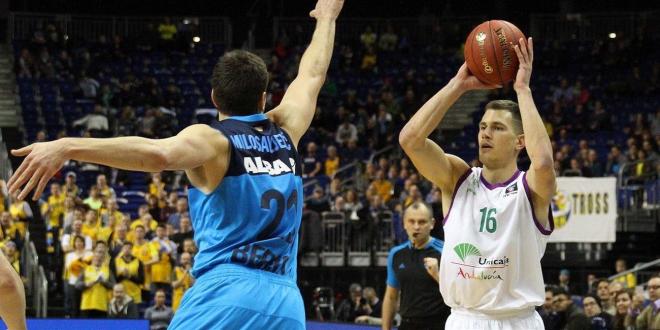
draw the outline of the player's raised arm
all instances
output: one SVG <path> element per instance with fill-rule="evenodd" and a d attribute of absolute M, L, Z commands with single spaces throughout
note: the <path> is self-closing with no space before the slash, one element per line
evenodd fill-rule
<path fill-rule="evenodd" d="M 465 161 L 453 155 L 448 155 L 434 142 L 427 137 L 436 129 L 448 110 L 464 92 L 475 89 L 486 89 L 498 87 L 485 85 L 468 72 L 467 66 L 463 64 L 454 78 L 444 87 L 421 107 L 404 127 L 399 136 L 399 141 L 403 149 L 423 176 L 440 187 L 444 194 L 450 194 L 457 180 L 469 167 Z"/>
<path fill-rule="evenodd" d="M 537 217 L 543 225 L 547 225 L 548 221 L 547 214 L 547 209 L 556 190 L 556 178 L 554 170 L 553 152 L 551 142 L 534 102 L 529 84 L 531 77 L 533 57 L 533 47 L 532 38 L 529 38 L 525 47 L 514 46 L 520 63 L 514 86 L 517 95 L 525 137 L 525 147 L 530 158 L 531 164 L 527 176 L 527 180 L 530 187 Z M 521 38 L 518 45 L 525 45 L 525 41 Z"/>
<path fill-rule="evenodd" d="M 15 270 L 10 264 L 0 250 L 0 298 L 0 317 L 5 323 L 9 330 L 19 330 L 26 329 L 25 310 L 26 305 L 23 284 Z"/>
<path fill-rule="evenodd" d="M 316 27 L 312 39 L 301 60 L 297 76 L 288 88 L 279 106 L 267 113 L 273 120 L 287 131 L 296 145 L 311 123 L 316 109 L 317 97 L 325 81 L 333 50 L 335 34 L 335 21 L 341 10 L 344 2 L 343 0 L 318 0 L 315 9 L 310 12 L 310 16 L 316 19 Z"/>
<path fill-rule="evenodd" d="M 63 165 L 65 161 L 70 159 L 86 162 L 100 164 L 121 169 L 148 172 L 157 172 L 165 170 L 182 170 L 196 168 L 215 158 L 228 150 L 228 141 L 221 133 L 206 125 L 192 125 L 183 130 L 176 136 L 164 139 L 150 139 L 139 137 L 122 137 L 103 139 L 79 138 L 64 138 L 53 141 L 41 143 L 35 143 L 18 150 L 12 150 L 13 156 L 25 156 L 24 161 L 9 180 L 9 191 L 13 193 L 24 186 L 19 195 L 18 199 L 24 199 L 30 191 L 35 190 L 34 200 L 38 199 L 50 179 Z"/>

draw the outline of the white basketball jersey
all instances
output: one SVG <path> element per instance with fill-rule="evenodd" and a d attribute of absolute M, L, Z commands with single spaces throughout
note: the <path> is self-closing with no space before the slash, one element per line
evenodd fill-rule
<path fill-rule="evenodd" d="M 524 172 L 518 171 L 506 182 L 499 184 L 490 184 L 481 176 L 482 168 L 472 168 L 463 175 L 457 183 L 448 213 L 444 220 L 445 244 L 440 269 L 440 290 L 446 304 L 452 308 L 469 310 L 493 315 L 510 313 L 540 305 L 545 301 L 544 284 L 540 262 L 545 250 L 547 236 L 551 233 L 554 226 L 550 217 L 550 229 L 545 229 L 535 218 L 532 205 L 531 192 L 527 184 Z"/>

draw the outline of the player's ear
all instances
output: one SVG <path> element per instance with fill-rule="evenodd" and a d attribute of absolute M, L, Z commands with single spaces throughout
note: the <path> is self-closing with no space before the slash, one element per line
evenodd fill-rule
<path fill-rule="evenodd" d="M 261 96 L 260 100 L 259 101 L 258 108 L 261 109 L 262 112 L 265 111 L 266 100 L 267 98 L 267 93 L 264 91 Z"/>
<path fill-rule="evenodd" d="M 216 101 L 215 97 L 215 93 L 213 87 L 211 90 L 211 99 L 213 104 L 216 109 L 220 110 L 220 108 Z"/>
<path fill-rule="evenodd" d="M 515 148 L 517 151 L 520 151 L 525 148 L 525 139 L 524 134 L 519 134 L 516 139 L 516 143 Z"/>

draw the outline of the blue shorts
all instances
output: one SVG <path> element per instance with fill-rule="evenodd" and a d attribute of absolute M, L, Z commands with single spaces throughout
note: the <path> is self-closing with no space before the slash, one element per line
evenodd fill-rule
<path fill-rule="evenodd" d="M 305 314 L 303 302 L 299 290 L 294 282 L 279 275 L 264 271 L 249 269 L 242 266 L 230 264 L 224 264 L 216 267 L 211 271 L 202 275 L 184 295 L 181 304 L 168 329 L 190 330 L 197 329 L 285 329 L 290 330 L 305 329 Z"/>

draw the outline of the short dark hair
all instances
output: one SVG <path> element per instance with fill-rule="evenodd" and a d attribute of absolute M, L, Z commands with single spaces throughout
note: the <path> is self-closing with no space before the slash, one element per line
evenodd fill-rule
<path fill-rule="evenodd" d="M 582 301 L 587 298 L 593 298 L 598 306 L 602 309 L 602 304 L 601 300 L 597 295 L 593 294 L 587 294 L 583 297 Z"/>
<path fill-rule="evenodd" d="M 485 111 L 490 110 L 502 110 L 510 112 L 512 116 L 513 124 L 515 133 L 520 134 L 524 134 L 521 115 L 520 111 L 519 106 L 516 102 L 509 100 L 493 100 L 486 104 Z"/>
<path fill-rule="evenodd" d="M 554 287 L 553 292 L 553 296 L 562 295 L 566 295 L 570 300 L 570 295 L 567 290 L 564 289 L 560 287 Z"/>
<path fill-rule="evenodd" d="M 227 115 L 248 115 L 260 112 L 257 105 L 262 95 L 266 90 L 269 78 L 267 68 L 265 62 L 258 56 L 252 53 L 241 50 L 235 50 L 226 53 L 219 59 L 213 70 L 211 82 L 213 90 L 212 97 L 220 112 Z"/>

